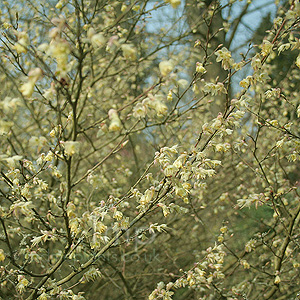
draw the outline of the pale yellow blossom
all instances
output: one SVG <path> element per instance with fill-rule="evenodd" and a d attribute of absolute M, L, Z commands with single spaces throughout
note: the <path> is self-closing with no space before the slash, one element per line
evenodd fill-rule
<path fill-rule="evenodd" d="M 0 249 L 0 262 L 4 261 L 5 259 L 5 254 L 3 249 Z"/>
<path fill-rule="evenodd" d="M 65 40 L 60 38 L 58 35 L 54 35 L 54 36 L 51 42 L 48 50 L 47 53 L 49 55 L 55 59 L 57 63 L 57 70 L 61 76 L 64 76 L 69 70 L 71 66 L 71 65 L 68 64 L 68 57 L 71 51 L 68 42 Z M 53 28 L 58 30 L 59 33 L 59 28 Z"/>
<path fill-rule="evenodd" d="M 165 0 L 165 2 L 171 4 L 171 5 L 173 8 L 177 8 L 181 3 L 181 0 Z"/>
<path fill-rule="evenodd" d="M 110 109 L 108 113 L 109 118 L 111 121 L 109 128 L 109 131 L 117 131 L 121 130 L 122 126 L 121 121 L 119 118 L 117 111 L 114 109 Z"/>
<path fill-rule="evenodd" d="M 121 11 L 124 12 L 126 11 L 127 7 L 127 5 L 123 4 L 122 3 Z"/>
<path fill-rule="evenodd" d="M 11 128 L 14 124 L 13 122 L 9 121 L 0 120 L 0 136 L 3 135 L 4 135 L 8 134 Z"/>
<path fill-rule="evenodd" d="M 223 48 L 217 51 L 216 52 L 215 54 L 217 57 L 216 61 L 218 62 L 222 62 L 222 66 L 224 69 L 225 70 L 229 69 L 233 66 L 234 62 L 234 61 L 231 56 L 231 53 L 227 48 L 223 47 Z"/>
<path fill-rule="evenodd" d="M 74 154 L 78 154 L 80 149 L 80 143 L 76 141 L 65 141 L 64 143 L 63 141 L 64 151 L 65 149 L 65 154 L 69 156 L 73 156 Z"/>
<path fill-rule="evenodd" d="M 44 292 L 36 299 L 41 300 L 48 300 L 49 298 L 49 296 Z"/>
<path fill-rule="evenodd" d="M 184 199 L 186 198 L 188 194 L 186 190 L 187 189 L 185 189 L 181 186 L 176 186 L 175 189 L 175 194 Z"/>
<path fill-rule="evenodd" d="M 16 44 L 14 45 L 14 49 L 16 50 L 18 54 L 22 53 L 26 53 L 28 48 L 30 44 L 29 43 L 29 38 L 27 33 L 25 32 L 18 32 L 17 35 L 18 40 Z"/>
<path fill-rule="evenodd" d="M 178 170 L 178 168 L 177 167 L 173 165 L 170 165 L 166 167 L 164 171 L 164 173 L 167 177 L 174 176 Z"/>
<path fill-rule="evenodd" d="M 59 1 L 55 6 L 56 9 L 61 9 L 63 6 L 63 2 L 61 1 Z"/>
<path fill-rule="evenodd" d="M 126 59 L 131 60 L 131 61 L 136 60 L 137 56 L 137 52 L 133 45 L 125 44 L 124 43 L 121 47 L 122 51 L 123 51 L 123 55 Z"/>
<path fill-rule="evenodd" d="M 170 60 L 166 61 L 163 61 L 159 63 L 159 69 L 162 76 L 165 77 L 174 69 L 174 65 L 172 61 Z"/>
<path fill-rule="evenodd" d="M 139 103 L 134 107 L 133 112 L 133 116 L 137 118 L 142 118 L 146 116 L 146 109 L 145 105 L 141 104 L 143 103 Z"/>
<path fill-rule="evenodd" d="M 15 112 L 18 107 L 21 106 L 21 102 L 19 98 L 17 98 L 5 97 L 0 103 L 0 109 L 2 109 L 6 114 L 10 113 Z"/>
<path fill-rule="evenodd" d="M 18 283 L 16 287 L 17 291 L 21 294 L 24 292 L 29 283 L 29 282 L 25 277 L 24 275 L 18 275 Z"/>
<path fill-rule="evenodd" d="M 272 51 L 273 45 L 270 41 L 266 40 L 265 39 L 262 45 L 262 51 L 261 51 L 263 56 L 265 56 L 269 55 Z"/>
<path fill-rule="evenodd" d="M 14 27 L 12 25 L 6 22 L 5 21 L 2 25 L 2 26 L 4 29 L 8 29 Z"/>
<path fill-rule="evenodd" d="M 168 93 L 167 97 L 167 101 L 170 102 L 173 100 L 173 96 L 172 91 L 171 89 Z"/>
<path fill-rule="evenodd" d="M 14 169 L 19 161 L 23 158 L 22 156 L 18 155 L 13 156 L 9 157 L 8 157 L 5 155 L 3 155 L 2 158 L 0 156 L 0 160 L 5 161 L 6 161 L 9 168 Z"/>
<path fill-rule="evenodd" d="M 29 140 L 29 146 L 35 148 L 33 147 L 37 147 L 37 151 L 38 153 L 41 149 L 42 148 L 46 145 L 47 141 L 47 139 L 46 138 L 42 136 L 40 137 L 32 136 Z"/>
<path fill-rule="evenodd" d="M 202 63 L 198 62 L 196 64 L 196 72 L 201 73 L 201 74 L 205 72 L 206 70 L 204 67 Z"/>
<path fill-rule="evenodd" d="M 93 28 L 89 28 L 87 35 L 90 40 L 93 47 L 94 48 L 99 48 L 103 47 L 106 43 L 106 40 L 103 34 L 101 33 L 96 33 L 94 29 Z"/>
<path fill-rule="evenodd" d="M 241 261 L 240 259 L 240 263 L 244 268 L 245 269 L 250 269 L 250 265 L 247 261 L 242 259 Z"/>
<path fill-rule="evenodd" d="M 20 90 L 23 96 L 26 97 L 31 97 L 33 93 L 35 84 L 37 81 L 42 75 L 42 70 L 39 68 L 35 68 L 28 73 L 28 82 L 24 83 L 20 88 Z"/>
<path fill-rule="evenodd" d="M 132 10 L 137 12 L 140 8 L 140 5 L 134 5 L 132 8 Z"/>
<path fill-rule="evenodd" d="M 277 275 L 274 280 L 274 284 L 279 284 L 281 281 L 281 279 L 279 275 Z"/>
<path fill-rule="evenodd" d="M 296 63 L 297 67 L 300 68 L 300 55 L 298 55 L 295 63 Z"/>
<path fill-rule="evenodd" d="M 151 189 L 147 189 L 141 197 L 139 202 L 140 202 L 141 205 L 145 205 L 149 203 L 152 199 L 154 196 L 155 191 L 153 187 L 149 188 Z"/>
<path fill-rule="evenodd" d="M 159 99 L 155 99 L 154 105 L 154 109 L 156 110 L 158 118 L 159 117 L 160 117 L 164 115 L 166 115 L 166 114 L 168 110 L 167 106 L 161 101 Z"/>

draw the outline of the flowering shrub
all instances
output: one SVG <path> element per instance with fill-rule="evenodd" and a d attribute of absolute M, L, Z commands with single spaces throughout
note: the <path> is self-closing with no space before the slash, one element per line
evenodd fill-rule
<path fill-rule="evenodd" d="M 238 28 L 247 12 L 253 8 L 249 1 L 183 1 L 177 0 L 147 1 L 113 1 L 75 0 L 44 1 L 17 0 L 0 4 L 1 35 L 0 160 L 0 298 L 8 299 L 167 299 L 294 299 L 299 292 L 300 253 L 299 248 L 299 157 L 300 152 L 299 41 L 300 4 L 298 0 L 274 1 L 277 16 L 256 43 L 234 49 L 232 41 L 239 37 Z M 236 19 L 232 17 L 242 3 L 243 8 Z"/>

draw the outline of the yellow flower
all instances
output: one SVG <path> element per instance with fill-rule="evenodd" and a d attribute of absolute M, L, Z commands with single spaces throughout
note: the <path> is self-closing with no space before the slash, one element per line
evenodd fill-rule
<path fill-rule="evenodd" d="M 9 121 L 0 120 L 0 136 L 9 133 L 9 132 L 11 128 L 14 124 L 13 122 Z"/>
<path fill-rule="evenodd" d="M 61 9 L 63 5 L 62 1 L 60 1 L 56 4 L 55 8 L 57 9 Z"/>
<path fill-rule="evenodd" d="M 227 226 L 224 226 L 220 228 L 221 233 L 226 233 L 228 230 Z"/>
<path fill-rule="evenodd" d="M 171 102 L 173 100 L 173 96 L 172 91 L 171 89 L 168 93 L 167 97 L 167 101 Z"/>
<path fill-rule="evenodd" d="M 67 142 L 63 142 L 63 145 L 65 150 L 65 154 L 69 156 L 73 156 L 75 154 L 79 153 L 80 147 L 80 143 L 75 141 L 65 141 Z"/>
<path fill-rule="evenodd" d="M 123 217 L 123 216 L 122 212 L 118 211 L 115 211 L 113 217 L 114 218 L 118 221 L 120 221 Z"/>
<path fill-rule="evenodd" d="M 183 198 L 187 198 L 188 194 L 186 190 L 182 187 L 178 186 L 176 186 L 175 189 L 175 194 L 180 197 Z"/>
<path fill-rule="evenodd" d="M 0 158 L 0 160 L 2 160 L 3 162 L 3 160 L 7 162 L 8 168 L 9 166 L 12 170 L 13 169 L 15 168 L 17 163 L 21 160 L 22 160 L 23 157 L 19 155 L 17 155 L 10 157 L 6 157 Z"/>
<path fill-rule="evenodd" d="M 265 56 L 269 55 L 272 51 L 273 45 L 270 41 L 266 40 L 264 40 L 262 47 L 262 55 Z"/>
<path fill-rule="evenodd" d="M 31 148 L 37 147 L 37 152 L 38 152 L 46 145 L 47 141 L 47 139 L 46 138 L 42 136 L 40 137 L 33 136 L 29 139 L 29 143 L 28 141 L 30 147 L 33 147 Z"/>
<path fill-rule="evenodd" d="M 122 4 L 121 11 L 124 12 L 126 11 L 127 7 L 125 4 Z"/>
<path fill-rule="evenodd" d="M 20 88 L 20 91 L 24 97 L 31 97 L 33 93 L 35 84 L 37 81 L 42 75 L 42 71 L 40 68 L 36 68 L 32 70 L 31 70 L 28 75 L 28 82 L 23 84 Z"/>
<path fill-rule="evenodd" d="M 240 264 L 245 268 L 243 269 L 250 269 L 250 264 L 245 260 L 240 260 Z"/>
<path fill-rule="evenodd" d="M 159 63 L 159 68 L 160 72 L 163 77 L 167 76 L 174 68 L 174 65 L 172 61 L 170 60 L 166 61 L 163 61 Z"/>
<path fill-rule="evenodd" d="M 2 25 L 4 29 L 8 29 L 12 27 L 12 25 L 6 22 L 5 21 Z"/>
<path fill-rule="evenodd" d="M 174 161 L 173 165 L 177 168 L 178 168 L 178 169 L 182 167 L 186 160 L 187 156 L 187 155 L 188 154 L 184 153 L 182 154 Z"/>
<path fill-rule="evenodd" d="M 133 116 L 136 118 L 142 118 L 146 116 L 146 107 L 141 103 L 139 103 L 134 107 L 133 112 Z"/>
<path fill-rule="evenodd" d="M 171 0 L 170 2 L 173 8 L 177 8 L 181 3 L 181 0 Z"/>
<path fill-rule="evenodd" d="M 164 172 L 165 176 L 169 177 L 175 175 L 178 170 L 178 168 L 176 166 L 172 165 L 168 165 L 164 170 Z"/>
<path fill-rule="evenodd" d="M 155 193 L 155 191 L 153 187 L 149 188 L 151 189 L 147 189 L 141 197 L 139 201 L 139 202 L 141 205 L 145 205 L 149 203 L 153 198 Z"/>
<path fill-rule="evenodd" d="M 109 127 L 109 131 L 117 131 L 121 130 L 122 126 L 122 125 L 117 112 L 115 109 L 110 109 L 108 113 L 109 118 L 111 121 L 111 123 Z"/>
<path fill-rule="evenodd" d="M 300 67 L 300 56 L 299 54 L 296 60 L 296 64 L 299 69 Z"/>
<path fill-rule="evenodd" d="M 248 88 L 251 83 L 252 79 L 252 76 L 246 76 L 248 77 L 240 81 L 239 85 L 244 88 Z"/>
<path fill-rule="evenodd" d="M 68 71 L 70 67 L 70 64 L 68 64 L 68 56 L 71 52 L 70 47 L 67 41 L 62 39 L 57 36 L 54 36 L 54 37 L 50 43 L 49 49 L 48 49 L 47 53 L 55 59 L 56 59 L 57 65 L 57 71 L 61 74 L 59 75 L 64 76 Z M 53 28 L 57 30 L 59 29 L 57 28 Z"/>
<path fill-rule="evenodd" d="M 14 49 L 16 50 L 18 54 L 22 53 L 26 53 L 29 45 L 29 38 L 27 33 L 25 32 L 21 32 L 17 33 L 18 40 L 16 44 L 14 45 Z"/>
<path fill-rule="evenodd" d="M 134 49 L 132 45 L 125 44 L 121 46 L 123 52 L 123 56 L 127 59 L 132 61 L 136 59 L 137 55 L 137 53 L 136 49 Z"/>
<path fill-rule="evenodd" d="M 102 47 L 105 45 L 106 41 L 105 37 L 100 33 L 96 34 L 91 38 L 91 40 L 92 45 L 95 49 L 97 47 L 101 48 Z"/>
<path fill-rule="evenodd" d="M 100 221 L 95 224 L 96 225 L 95 227 L 95 231 L 100 233 L 104 233 L 106 231 L 107 227 L 106 225 L 105 225 Z"/>
<path fill-rule="evenodd" d="M 158 99 L 155 99 L 154 106 L 154 110 L 155 108 L 158 117 L 160 117 L 167 114 L 168 109 L 166 105 Z"/>
<path fill-rule="evenodd" d="M 21 92 L 24 97 L 31 97 L 32 93 L 33 95 L 34 87 L 34 83 L 30 82 L 26 82 L 28 83 L 23 84 L 20 89 Z"/>
<path fill-rule="evenodd" d="M 21 294 L 26 290 L 24 289 L 28 286 L 29 282 L 25 277 L 24 275 L 18 275 L 18 283 L 16 287 L 19 293 Z"/>
<path fill-rule="evenodd" d="M 94 29 L 92 28 L 90 28 L 87 33 L 87 35 L 90 40 L 93 47 L 94 48 L 99 48 L 103 47 L 106 43 L 106 40 L 102 33 L 96 33 Z"/>
<path fill-rule="evenodd" d="M 223 48 L 217 51 L 216 52 L 215 54 L 217 57 L 216 61 L 218 62 L 222 62 L 222 66 L 224 69 L 225 70 L 229 69 L 233 66 L 234 62 L 234 61 L 231 56 L 231 53 L 227 48 L 223 47 Z"/>
<path fill-rule="evenodd" d="M 0 261 L 4 261 L 5 260 L 5 256 L 4 251 L 3 249 L 0 249 Z"/>
<path fill-rule="evenodd" d="M 203 66 L 203 64 L 199 62 L 197 62 L 196 65 L 196 72 L 200 73 L 204 73 L 206 70 Z"/>
<path fill-rule="evenodd" d="M 177 8 L 181 3 L 181 0 L 165 0 L 166 3 L 170 3 L 173 8 Z"/>
<path fill-rule="evenodd" d="M 48 295 L 44 292 L 38 297 L 38 300 L 45 300 L 49 299 Z"/>
<path fill-rule="evenodd" d="M 277 275 L 274 280 L 274 284 L 279 284 L 281 281 L 281 279 L 279 275 Z"/>
<path fill-rule="evenodd" d="M 138 11 L 140 9 L 140 5 L 136 5 L 132 7 L 133 12 L 134 11 Z"/>

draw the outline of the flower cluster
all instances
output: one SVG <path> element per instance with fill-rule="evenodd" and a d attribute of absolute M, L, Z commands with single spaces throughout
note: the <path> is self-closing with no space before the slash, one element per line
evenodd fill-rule
<path fill-rule="evenodd" d="M 181 3 L 181 0 L 165 0 L 166 3 L 170 3 L 173 8 L 177 8 Z"/>
<path fill-rule="evenodd" d="M 118 115 L 117 111 L 114 109 L 110 109 L 108 113 L 109 118 L 111 121 L 109 128 L 110 131 L 120 131 L 122 127 L 121 122 Z"/>
<path fill-rule="evenodd" d="M 223 47 L 223 48 L 217 51 L 216 52 L 215 54 L 217 57 L 216 61 L 218 62 L 222 62 L 222 67 L 225 69 L 223 70 L 227 70 L 233 67 L 234 63 L 234 61 L 231 55 L 231 53 L 227 48 Z"/>
<path fill-rule="evenodd" d="M 26 53 L 28 48 L 30 44 L 29 37 L 27 33 L 25 32 L 17 32 L 16 34 L 18 39 L 17 43 L 14 46 L 15 51 L 16 50 L 18 54 L 22 53 Z"/>
<path fill-rule="evenodd" d="M 205 257 L 202 260 L 202 261 L 195 264 L 195 267 L 186 272 L 178 279 L 174 282 L 170 282 L 166 285 L 164 282 L 160 282 L 157 287 L 149 296 L 148 300 L 161 299 L 166 299 L 171 300 L 175 290 L 186 287 L 196 289 L 200 289 L 205 286 L 208 287 L 212 286 L 214 281 L 218 280 L 222 280 L 225 276 L 221 271 L 223 266 L 225 254 L 222 245 L 214 245 L 216 246 L 207 248 Z"/>
<path fill-rule="evenodd" d="M 24 97 L 31 97 L 33 93 L 35 84 L 37 81 L 42 75 L 42 70 L 39 68 L 35 68 L 28 73 L 28 81 L 21 86 L 20 89 L 20 90 Z"/>
<path fill-rule="evenodd" d="M 61 17 L 62 18 L 54 18 L 51 22 L 57 25 L 57 26 L 50 31 L 49 35 L 51 39 L 51 41 L 47 51 L 47 54 L 56 60 L 57 66 L 57 71 L 60 77 L 62 78 L 66 77 L 67 74 L 70 70 L 71 65 L 68 62 L 71 51 L 69 43 L 64 39 L 60 36 L 62 32 L 66 26 L 65 20 Z"/>
<path fill-rule="evenodd" d="M 226 94 L 227 92 L 225 87 L 223 83 L 219 82 L 217 84 L 210 82 L 212 83 L 205 83 L 205 85 L 203 89 L 204 92 L 207 93 L 211 94 L 212 96 L 220 94 Z"/>
<path fill-rule="evenodd" d="M 174 62 L 171 60 L 167 60 L 169 61 L 161 61 L 159 64 L 159 69 L 162 76 L 165 77 L 170 73 L 173 71 L 174 67 Z"/>

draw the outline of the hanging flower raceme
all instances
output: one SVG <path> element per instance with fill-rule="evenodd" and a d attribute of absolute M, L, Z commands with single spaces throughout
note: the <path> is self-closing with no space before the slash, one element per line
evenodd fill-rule
<path fill-rule="evenodd" d="M 206 70 L 204 67 L 202 63 L 198 62 L 196 64 L 196 72 L 197 72 L 201 74 L 207 71 Z"/>
<path fill-rule="evenodd" d="M 147 112 L 146 107 L 146 106 L 141 103 L 138 103 L 133 109 L 133 116 L 136 118 L 141 118 L 145 117 Z"/>
<path fill-rule="evenodd" d="M 181 0 L 165 0 L 165 2 L 171 4 L 171 5 L 173 8 L 177 8 L 181 3 Z"/>
<path fill-rule="evenodd" d="M 215 54 L 217 57 L 216 61 L 218 62 L 222 62 L 222 67 L 226 70 L 230 69 L 234 64 L 234 61 L 231 56 L 231 53 L 227 48 L 223 47 L 223 48 L 217 51 L 216 52 Z"/>
<path fill-rule="evenodd" d="M 64 150 L 65 150 L 65 154 L 69 156 L 73 156 L 74 154 L 78 154 L 80 149 L 80 143 L 76 141 L 65 141 L 67 142 L 63 142 Z"/>
<path fill-rule="evenodd" d="M 229 50 L 224 47 L 220 50 L 219 50 L 215 53 L 217 56 L 217 57 L 216 61 L 219 62 L 221 61 L 222 63 L 222 68 L 225 70 L 227 70 L 233 67 L 234 63 L 234 61 L 232 57 L 231 56 L 231 52 Z"/>
<path fill-rule="evenodd" d="M 273 48 L 273 44 L 269 41 L 268 40 L 264 40 L 264 41 L 261 47 L 262 48 L 261 52 L 263 56 L 267 56 L 267 55 L 271 54 Z"/>
<path fill-rule="evenodd" d="M 24 83 L 20 88 L 20 91 L 24 97 L 31 97 L 33 93 L 35 84 L 40 77 L 41 77 L 43 73 L 41 69 L 39 68 L 35 68 L 28 73 L 28 82 Z"/>
<path fill-rule="evenodd" d="M 125 44 L 121 46 L 123 52 L 123 56 L 127 59 L 132 61 L 136 60 L 137 55 L 137 51 L 136 50 L 133 46 L 128 44 Z"/>
<path fill-rule="evenodd" d="M 49 31 L 49 37 L 52 39 L 49 46 L 47 53 L 50 56 L 56 60 L 57 66 L 57 70 L 58 74 L 62 77 L 66 75 L 66 74 L 69 70 L 70 66 L 68 63 L 68 57 L 71 52 L 69 43 L 64 39 L 61 37 L 61 33 L 64 28 L 66 27 L 66 23 L 64 19 L 62 18 L 54 18 L 51 22 L 57 26 Z"/>
<path fill-rule="evenodd" d="M 57 37 L 51 41 L 48 53 L 56 60 L 57 64 L 57 70 L 60 75 L 61 76 L 65 76 L 68 71 L 68 56 L 70 53 L 70 49 L 69 45 L 67 41 L 58 37 Z"/>
<path fill-rule="evenodd" d="M 121 122 L 118 115 L 117 111 L 114 109 L 110 109 L 108 113 L 109 118 L 111 121 L 109 128 L 109 131 L 117 131 L 121 130 Z"/>
<path fill-rule="evenodd" d="M 89 30 L 87 32 L 87 36 L 90 41 L 92 45 L 95 49 L 103 47 L 106 43 L 106 40 L 102 33 L 96 33 L 96 32 L 93 28 L 89 28 Z"/>
<path fill-rule="evenodd" d="M 174 69 L 174 63 L 170 60 L 166 61 L 163 61 L 159 63 L 159 69 L 162 76 L 165 77 Z"/>
<path fill-rule="evenodd" d="M 14 46 L 15 51 L 16 50 L 18 54 L 23 53 L 27 53 L 27 49 L 29 45 L 29 38 L 27 33 L 25 32 L 17 32 L 17 34 L 16 34 L 18 39 L 17 43 Z"/>
<path fill-rule="evenodd" d="M 143 104 L 144 106 L 149 107 L 155 110 L 157 114 L 158 117 L 161 117 L 167 114 L 168 110 L 168 108 L 164 102 L 163 101 L 163 96 L 159 94 L 155 95 L 155 96 L 150 93 L 149 93 L 147 98 L 145 100 L 144 98 Z"/>

